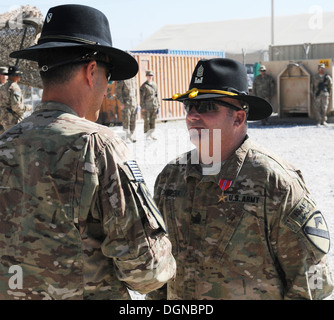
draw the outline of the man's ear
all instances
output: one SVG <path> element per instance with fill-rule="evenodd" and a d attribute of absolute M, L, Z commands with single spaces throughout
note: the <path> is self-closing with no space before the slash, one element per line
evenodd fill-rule
<path fill-rule="evenodd" d="M 94 79 L 97 74 L 97 65 L 96 61 L 90 61 L 87 66 L 86 69 L 86 77 L 89 85 L 92 86 L 94 82 Z"/>
<path fill-rule="evenodd" d="M 246 119 L 246 113 L 244 111 L 240 110 L 241 111 L 236 111 L 235 113 L 234 124 L 235 126 L 239 126 L 245 123 Z"/>

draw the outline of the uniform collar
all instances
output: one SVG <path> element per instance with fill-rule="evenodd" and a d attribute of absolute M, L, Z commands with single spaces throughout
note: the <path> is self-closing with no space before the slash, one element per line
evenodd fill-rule
<path fill-rule="evenodd" d="M 232 156 L 229 157 L 222 166 L 220 171 L 215 175 L 203 175 L 201 167 L 198 160 L 198 153 L 193 151 L 189 153 L 186 168 L 186 174 L 184 178 L 193 177 L 204 182 L 211 182 L 218 183 L 222 179 L 230 180 L 233 181 L 238 175 L 241 169 L 247 154 L 251 146 L 251 141 L 246 134 L 245 140 Z M 194 155 L 190 156 L 190 153 L 194 153 Z"/>
<path fill-rule="evenodd" d="M 45 101 L 47 102 L 42 102 L 36 106 L 34 113 L 44 111 L 62 111 L 65 113 L 69 113 L 78 116 L 78 114 L 70 107 L 66 105 L 59 102 L 49 101 Z"/>

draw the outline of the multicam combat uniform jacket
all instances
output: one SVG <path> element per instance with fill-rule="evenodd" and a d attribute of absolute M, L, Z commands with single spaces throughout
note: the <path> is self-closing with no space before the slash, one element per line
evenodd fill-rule
<path fill-rule="evenodd" d="M 157 83 L 145 81 L 140 88 L 140 105 L 142 109 L 141 114 L 144 121 L 144 133 L 145 133 L 152 129 L 155 129 L 155 123 L 160 106 L 160 101 L 158 96 L 158 92 Z"/>
<path fill-rule="evenodd" d="M 253 82 L 253 95 L 266 99 L 269 102 L 273 95 L 274 97 L 275 91 L 275 83 L 274 78 L 267 74 L 263 75 L 265 76 L 260 75 L 256 76 Z"/>
<path fill-rule="evenodd" d="M 141 108 L 149 110 L 151 109 L 155 109 L 160 108 L 160 101 L 158 95 L 158 91 L 157 84 L 153 82 L 149 83 L 148 80 L 141 85 L 140 90 L 140 102 Z"/>
<path fill-rule="evenodd" d="M 175 261 L 171 254 L 170 243 L 155 217 L 156 212 L 150 210 L 139 190 L 140 186 L 138 180 L 125 163 L 129 159 L 125 144 L 108 128 L 78 117 L 71 108 L 59 103 L 46 102 L 39 105 L 34 113 L 0 136 L 0 299 L 130 299 L 127 287 L 144 294 L 161 286 L 175 274 Z M 21 281 L 16 280 L 21 276 Z"/>
<path fill-rule="evenodd" d="M 235 153 L 225 163 L 217 175 L 202 175 L 200 165 L 190 164 L 198 161 L 190 158 L 190 152 L 167 165 L 157 178 L 155 186 L 155 200 L 161 212 L 166 216 L 169 235 L 172 242 L 173 254 L 177 262 L 177 274 L 174 281 L 168 281 L 168 299 L 228 299 L 232 300 L 253 299 L 321 299 L 329 295 L 333 289 L 331 276 L 326 255 L 329 249 L 329 235 L 324 218 L 317 209 L 306 188 L 300 173 L 288 164 L 258 147 L 247 139 Z M 151 300 L 164 298 L 163 289 L 148 295 Z M 230 185 L 224 192 L 220 187 Z"/>
<path fill-rule="evenodd" d="M 23 102 L 23 97 L 19 85 L 15 82 L 8 80 L 4 85 L 0 87 L 0 124 L 3 126 L 4 130 L 7 130 L 16 124 L 23 119 L 23 115 L 26 109 Z M 1 134 L 3 131 L 0 132 Z"/>
<path fill-rule="evenodd" d="M 321 76 L 317 73 L 312 77 L 311 86 L 311 93 L 314 99 L 314 109 L 317 121 L 322 124 L 327 121 L 327 114 L 329 110 L 329 99 L 332 89 L 332 78 L 327 74 Z"/>
<path fill-rule="evenodd" d="M 137 83 L 135 78 L 131 78 L 126 80 L 120 81 L 116 83 L 116 97 L 124 106 L 122 110 L 122 123 L 124 130 L 129 128 L 131 132 L 134 132 L 136 125 L 137 103 Z"/>

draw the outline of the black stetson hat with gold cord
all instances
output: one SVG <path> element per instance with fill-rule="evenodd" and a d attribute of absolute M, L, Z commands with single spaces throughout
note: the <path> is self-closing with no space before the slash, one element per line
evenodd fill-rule
<path fill-rule="evenodd" d="M 244 110 L 248 113 L 248 120 L 259 120 L 268 118 L 272 113 L 272 107 L 270 103 L 260 97 L 248 95 L 248 83 L 247 74 L 245 66 L 238 62 L 230 59 L 219 58 L 209 59 L 210 60 L 204 59 L 199 61 L 194 70 L 188 92 L 181 94 L 174 94 L 172 98 L 164 99 L 162 100 L 171 101 L 178 101 L 183 102 L 187 100 L 204 100 L 227 97 L 245 102 L 248 106 L 248 110 Z"/>
<path fill-rule="evenodd" d="M 137 74 L 138 70 L 138 65 L 136 60 L 129 54 L 112 46 L 112 40 L 108 21 L 105 15 L 100 11 L 92 7 L 81 5 L 60 5 L 49 9 L 45 19 L 40 37 L 37 44 L 22 50 L 12 52 L 9 57 L 37 61 L 38 61 L 40 56 L 47 50 L 51 50 L 55 48 L 60 48 L 81 47 L 98 52 L 104 53 L 110 58 L 111 70 L 112 75 L 110 80 L 122 80 L 131 78 Z M 48 70 L 46 65 L 45 70 Z"/>

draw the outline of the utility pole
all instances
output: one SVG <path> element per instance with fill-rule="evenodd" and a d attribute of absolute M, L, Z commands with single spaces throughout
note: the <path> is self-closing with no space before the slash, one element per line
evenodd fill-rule
<path fill-rule="evenodd" d="M 274 0 L 271 0 L 271 45 L 274 45 Z"/>

